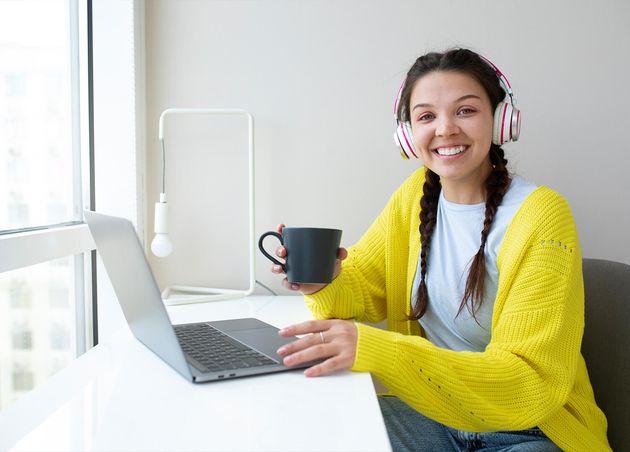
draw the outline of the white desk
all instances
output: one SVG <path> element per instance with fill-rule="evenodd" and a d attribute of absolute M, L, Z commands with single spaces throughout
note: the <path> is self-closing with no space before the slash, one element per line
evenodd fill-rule
<path fill-rule="evenodd" d="M 276 374 L 192 385 L 141 344 L 125 329 L 115 341 L 98 345 L 42 385 L 0 413 L 0 450 L 78 450 L 125 451 L 146 450 L 177 451 L 201 450 L 240 451 L 260 450 L 279 451 L 387 451 L 391 450 L 369 374 L 343 371 L 329 377 L 305 378 L 300 370 Z M 255 317 L 279 327 L 312 318 L 301 297 L 251 297 L 239 300 L 172 307 L 168 309 L 173 323 L 182 323 L 243 317 Z"/>

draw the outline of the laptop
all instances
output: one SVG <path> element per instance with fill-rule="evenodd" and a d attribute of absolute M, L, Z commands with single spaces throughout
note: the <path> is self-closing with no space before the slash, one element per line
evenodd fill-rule
<path fill-rule="evenodd" d="M 310 367 L 314 362 L 291 367 L 284 366 L 276 351 L 280 346 L 292 342 L 296 337 L 285 338 L 278 335 L 278 329 L 255 318 L 247 318 L 172 325 L 165 307 L 159 290 L 133 226 L 129 220 L 84 210 L 85 218 L 102 259 L 125 317 L 134 336 L 155 354 L 187 379 L 195 383 L 206 382 L 285 371 L 301 368 Z"/>

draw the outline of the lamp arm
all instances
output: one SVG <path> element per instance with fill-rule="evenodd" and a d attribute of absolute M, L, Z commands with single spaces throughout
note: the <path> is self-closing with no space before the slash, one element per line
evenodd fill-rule
<path fill-rule="evenodd" d="M 166 193 L 165 188 L 165 154 L 164 131 L 164 123 L 167 115 L 180 114 L 222 115 L 241 115 L 246 116 L 248 120 L 249 140 L 249 149 L 253 150 L 253 118 L 251 114 L 245 110 L 241 109 L 207 108 L 168 108 L 161 113 L 159 120 L 158 138 L 161 144 L 162 160 L 162 193 Z M 252 155 L 250 155 L 250 163 L 251 161 Z"/>
<path fill-rule="evenodd" d="M 161 193 L 165 194 L 166 193 L 165 188 L 165 165 L 166 167 L 165 158 L 165 146 L 163 136 L 160 140 L 162 155 L 162 186 Z"/>
<path fill-rule="evenodd" d="M 247 111 L 243 109 L 215 108 L 168 108 L 161 113 L 159 120 L 158 137 L 161 144 L 162 158 L 162 193 L 165 197 L 165 155 L 164 132 L 164 123 L 167 115 L 184 114 L 215 115 L 228 115 L 246 116 L 248 123 L 248 131 L 249 187 L 249 206 L 250 260 L 249 264 L 250 276 L 250 286 L 247 295 L 253 292 L 255 285 L 255 253 L 256 245 L 254 232 L 255 220 L 254 176 L 254 125 L 253 116 Z"/>

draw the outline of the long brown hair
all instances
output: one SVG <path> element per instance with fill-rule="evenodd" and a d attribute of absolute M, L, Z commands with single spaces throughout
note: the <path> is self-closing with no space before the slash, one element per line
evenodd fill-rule
<path fill-rule="evenodd" d="M 438 71 L 455 71 L 470 75 L 480 83 L 488 95 L 493 112 L 506 94 L 501 86 L 496 71 L 477 54 L 467 49 L 454 49 L 443 53 L 433 52 L 418 58 L 409 71 L 402 91 L 397 114 L 401 121 L 410 121 L 409 105 L 412 89 L 418 79 L 431 72 Z M 457 315 L 467 306 L 474 318 L 483 301 L 485 274 L 485 259 L 484 252 L 489 232 L 497 210 L 510 184 L 510 178 L 503 149 L 495 144 L 491 144 L 489 155 L 493 169 L 485 181 L 486 200 L 485 205 L 485 217 L 478 251 L 472 259 L 463 295 Z M 438 203 L 441 186 L 439 175 L 427 168 L 421 201 L 420 224 L 419 230 L 421 243 L 420 260 L 420 283 L 410 317 L 413 321 L 420 319 L 426 312 L 429 301 L 426 280 L 427 267 L 432 234 L 436 224 Z"/>

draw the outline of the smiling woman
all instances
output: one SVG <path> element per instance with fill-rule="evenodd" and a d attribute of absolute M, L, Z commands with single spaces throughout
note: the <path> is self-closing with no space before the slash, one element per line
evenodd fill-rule
<path fill-rule="evenodd" d="M 584 325 L 584 301 L 579 240 L 571 212 L 563 197 L 546 187 L 538 186 L 508 171 L 502 144 L 518 139 L 520 114 L 513 106 L 510 88 L 500 71 L 485 59 L 468 49 L 453 49 L 443 53 L 430 53 L 419 57 L 409 71 L 396 103 L 397 138 L 405 154 L 418 156 L 425 164 L 401 185 L 377 219 L 357 243 L 339 255 L 339 268 L 333 281 L 315 291 L 298 285 L 314 315 L 321 320 L 285 328 L 281 334 L 310 334 L 277 351 L 292 365 L 316 359 L 325 360 L 305 372 L 307 376 L 324 375 L 342 368 L 372 372 L 391 392 L 391 397 L 381 397 L 381 408 L 394 450 L 470 450 L 484 447 L 505 450 L 610 450 L 606 436 L 606 418 L 596 404 L 580 348 Z M 358 322 L 376 323 L 387 319 L 388 332 Z"/>

